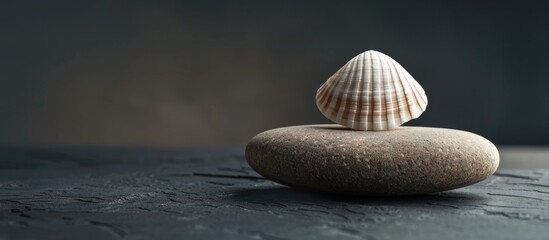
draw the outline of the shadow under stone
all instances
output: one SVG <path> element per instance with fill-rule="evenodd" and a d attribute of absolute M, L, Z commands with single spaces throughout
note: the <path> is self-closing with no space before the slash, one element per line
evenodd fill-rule
<path fill-rule="evenodd" d="M 377 206 L 412 206 L 429 205 L 454 206 L 459 209 L 459 206 L 476 205 L 484 203 L 488 200 L 485 196 L 460 190 L 454 190 L 431 194 L 385 197 L 371 196 L 339 195 L 316 192 L 309 191 L 286 187 L 261 187 L 263 188 L 246 189 L 236 190 L 233 196 L 234 200 L 248 202 L 261 202 L 270 203 L 274 202 L 285 203 L 322 203 L 323 205 L 354 204 Z"/>

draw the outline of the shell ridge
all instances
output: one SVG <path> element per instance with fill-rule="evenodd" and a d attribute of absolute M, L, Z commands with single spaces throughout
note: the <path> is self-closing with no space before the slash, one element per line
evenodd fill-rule
<path fill-rule="evenodd" d="M 372 59 L 372 52 L 369 52 L 369 64 L 368 64 L 370 71 L 370 75 L 369 88 L 369 99 L 368 112 L 367 125 L 367 129 L 374 129 L 373 122 L 373 113 L 374 105 L 373 107 L 374 94 L 370 94 L 374 91 L 375 87 L 375 83 L 374 78 L 375 69 L 373 68 Z"/>
<path fill-rule="evenodd" d="M 349 122 L 351 127 L 357 129 L 355 128 L 361 129 L 360 123 L 361 121 L 361 115 L 362 105 L 363 83 L 364 81 L 363 76 L 364 66 L 363 68 L 364 58 L 364 53 L 357 59 L 356 66 L 356 70 L 355 89 L 359 89 L 354 92 L 353 96 L 355 103 L 353 106 L 353 112 L 352 116 L 349 116 Z"/>
<path fill-rule="evenodd" d="M 417 88 L 416 88 L 418 84 L 415 83 L 417 83 L 413 77 L 403 68 L 401 69 L 403 69 L 406 81 L 408 81 L 410 88 L 413 94 L 412 95 L 415 100 L 414 103 L 414 113 L 412 116 L 413 118 L 417 118 L 421 113 L 421 111 L 417 108 L 421 109 L 421 105 L 419 96 L 420 94 Z"/>
<path fill-rule="evenodd" d="M 324 105 L 323 104 L 323 103 L 325 100 L 327 92 L 326 91 L 326 85 L 324 85 L 317 91 L 316 98 L 317 105 L 319 108 Z"/>
<path fill-rule="evenodd" d="M 355 64 L 356 66 L 356 61 L 349 61 L 347 69 L 346 67 L 347 80 L 344 85 L 342 85 L 341 91 L 339 91 L 338 101 L 334 110 L 335 115 L 333 117 L 338 121 L 342 121 L 343 119 L 343 113 L 345 110 L 345 104 L 347 101 L 350 89 L 352 85 L 354 72 L 353 71 Z"/>
<path fill-rule="evenodd" d="M 412 110 L 412 119 L 414 119 L 420 116 L 423 110 L 421 106 L 420 100 L 418 96 L 419 95 L 421 95 L 417 89 L 416 90 L 416 85 L 418 85 L 414 78 L 402 67 L 401 68 L 404 72 L 405 80 L 410 84 L 408 84 L 412 93 L 413 100 L 415 100 L 414 105 L 410 108 L 414 108 Z"/>
<path fill-rule="evenodd" d="M 422 105 L 421 102 L 423 102 L 424 91 L 423 89 L 405 68 L 393 59 L 391 57 L 391 59 L 395 64 L 399 66 L 399 70 L 401 71 L 404 77 L 405 81 L 407 81 L 409 87 L 411 91 L 413 99 L 411 100 L 415 99 L 414 104 L 414 105 L 410 107 L 410 105 L 409 105 L 410 110 L 411 119 L 414 119 L 420 116 L 425 109 Z M 420 87 L 421 91 L 417 88 Z M 420 98 L 422 100 L 420 103 Z"/>
<path fill-rule="evenodd" d="M 331 108 L 331 112 L 330 115 L 334 118 L 335 118 L 337 122 L 337 118 L 340 108 L 343 96 L 342 97 L 343 93 L 340 89 L 340 91 L 338 91 L 336 96 L 334 96 L 335 98 L 335 105 Z M 344 81 L 346 82 L 342 82 L 336 87 L 341 88 L 343 84 L 344 88 L 343 86 L 344 89 L 345 87 L 348 82 L 349 81 Z"/>
<path fill-rule="evenodd" d="M 337 80 L 340 76 L 342 67 L 334 74 L 318 89 L 316 97 L 317 102 L 317 106 L 318 105 L 324 106 L 326 100 L 332 89 L 334 84 L 336 84 Z"/>
<path fill-rule="evenodd" d="M 423 92 L 421 86 L 419 86 L 419 85 L 411 75 L 409 75 L 409 81 L 411 82 L 411 86 L 415 94 L 418 104 L 418 106 L 422 106 L 424 102 L 425 102 L 421 93 Z"/>
<path fill-rule="evenodd" d="M 360 66 L 357 59 L 352 65 L 350 69 L 350 80 L 347 85 L 348 85 L 344 93 L 345 95 L 345 103 L 343 107 L 344 111 L 342 112 L 341 119 L 343 121 L 347 124 L 349 124 L 349 112 L 353 103 L 354 91 L 352 91 L 352 89 L 356 89 L 356 73 L 355 69 Z"/>
<path fill-rule="evenodd" d="M 354 117 L 353 118 L 354 120 L 352 124 L 352 128 L 355 128 L 362 129 L 361 123 L 360 119 L 361 119 L 362 102 L 363 82 L 364 70 L 365 72 L 364 63 L 364 57 L 363 57 L 358 60 L 359 68 L 359 72 L 358 70 L 359 75 L 358 77 L 359 81 L 357 81 L 358 89 L 359 89 L 356 94 L 356 99 L 357 103 L 355 109 Z"/>
<path fill-rule="evenodd" d="M 327 93 L 326 91 L 325 101 L 322 105 L 322 110 L 323 112 L 326 111 L 330 103 L 333 96 L 333 93 L 331 91 L 327 90 L 326 89 Z"/>
<path fill-rule="evenodd" d="M 341 77 L 336 80 L 338 80 L 334 86 L 333 90 L 331 90 L 332 94 L 335 90 L 335 93 L 331 100 L 329 105 L 327 106 L 327 110 L 329 117 L 330 120 L 337 122 L 339 122 L 338 117 L 344 92 L 349 81 L 347 80 L 349 75 L 351 71 L 349 71 L 350 66 L 349 65 L 352 61 L 351 59 L 342 69 L 342 73 Z M 335 99 L 335 104 L 331 104 L 333 103 Z M 344 80 L 339 80 L 342 78 Z"/>
<path fill-rule="evenodd" d="M 316 97 L 317 101 L 317 105 L 321 105 L 322 106 L 324 105 L 327 98 L 327 95 L 329 95 L 328 89 L 330 89 L 334 83 L 335 82 L 330 79 L 317 91 L 317 95 Z M 338 74 L 337 71 L 336 74 Z"/>
<path fill-rule="evenodd" d="M 352 129 L 353 128 L 358 128 L 361 126 L 357 126 L 358 121 L 360 121 L 360 110 L 362 103 L 361 98 L 360 100 L 360 95 L 362 91 L 362 86 L 361 82 L 362 76 L 362 71 L 365 71 L 362 67 L 362 58 L 359 58 L 357 62 L 358 66 L 357 73 L 357 80 L 355 84 L 355 88 L 359 89 L 358 90 L 357 92 L 353 94 L 353 95 L 355 99 L 356 103 L 353 110 L 354 113 L 351 120 L 351 116 L 349 116 L 349 122 L 348 122 Z"/>
<path fill-rule="evenodd" d="M 413 84 L 410 80 L 405 73 L 402 74 L 404 75 L 403 82 L 404 80 L 407 84 L 406 85 L 408 86 L 407 91 L 408 89 L 406 96 L 408 100 L 408 106 L 410 113 L 411 119 L 413 119 L 416 117 L 417 113 L 418 100 L 415 93 L 413 86 Z"/>
<path fill-rule="evenodd" d="M 374 110 L 375 114 L 374 113 L 375 120 L 374 124 L 375 130 L 382 130 L 386 129 L 386 122 L 383 118 L 383 111 L 386 111 L 386 105 L 382 90 L 385 84 L 384 78 L 383 67 L 381 64 L 381 55 L 377 52 L 373 52 L 376 56 L 375 60 L 374 60 L 376 68 L 376 74 L 379 80 L 374 82 L 376 82 L 376 86 L 374 94 L 374 98 L 375 106 Z"/>
<path fill-rule="evenodd" d="M 333 120 L 323 112 L 326 112 L 331 105 L 331 103 L 333 100 L 334 95 L 333 93 L 336 86 L 339 82 L 339 81 L 342 77 L 344 70 L 346 66 L 344 65 L 333 75 L 331 76 L 323 86 L 324 88 L 325 86 L 325 93 L 322 99 L 321 100 L 320 104 L 322 108 L 321 112 L 327 117 L 331 120 Z M 317 101 L 317 105 L 319 104 Z"/>
<path fill-rule="evenodd" d="M 383 88 L 385 88 L 386 89 L 384 98 L 385 98 L 385 121 L 387 125 L 385 129 L 389 129 L 393 127 L 394 119 L 391 112 L 388 112 L 390 108 L 392 112 L 392 101 L 393 100 L 391 91 L 392 91 L 390 84 L 388 71 L 390 71 L 389 66 L 387 66 L 387 58 L 383 58 L 383 61 L 380 60 L 381 69 L 383 69 L 382 73 L 383 80 L 384 78 L 383 84 Z"/>
<path fill-rule="evenodd" d="M 404 101 L 402 107 L 399 104 L 399 110 L 404 111 L 405 109 L 408 114 L 403 116 L 405 118 L 401 118 L 401 123 L 404 123 L 410 120 L 412 114 L 409 107 L 408 98 L 405 84 L 402 80 L 402 74 L 400 70 L 397 65 L 396 61 L 391 61 L 391 62 L 393 66 L 397 73 L 397 80 L 402 90 L 403 100 Z"/>
<path fill-rule="evenodd" d="M 425 105 L 423 99 L 419 96 L 421 96 L 420 91 L 417 89 L 418 85 L 418 84 L 413 83 L 412 86 L 413 91 L 415 92 L 414 96 L 416 100 L 416 105 L 418 109 L 417 115 L 413 117 L 415 118 L 419 117 L 425 109 Z M 413 80 L 414 82 L 416 81 L 414 80 Z"/>
<path fill-rule="evenodd" d="M 415 95 L 417 99 L 418 99 L 418 103 L 423 103 L 418 105 L 422 108 L 422 110 L 426 110 L 421 106 L 426 105 L 426 98 L 424 98 L 425 94 L 425 92 L 424 90 L 410 73 L 405 69 L 404 70 L 411 82 L 411 84 L 416 94 Z M 419 101 L 420 99 L 422 101 L 420 102 Z"/>
<path fill-rule="evenodd" d="M 397 74 L 395 67 L 391 67 L 392 61 L 391 63 L 390 58 L 386 58 L 387 64 L 390 68 L 391 74 L 391 82 L 394 90 L 394 94 L 393 98 L 396 105 L 396 111 L 395 111 L 398 115 L 398 121 L 397 125 L 401 125 L 403 121 L 401 114 L 400 107 L 400 102 L 399 97 L 402 93 L 402 89 L 398 88 L 396 83 L 398 80 L 397 81 L 398 72 Z"/>
<path fill-rule="evenodd" d="M 329 79 L 326 84 L 322 86 L 323 88 L 323 92 L 320 94 L 322 94 L 319 101 L 318 98 L 318 93 L 317 96 L 317 105 L 321 110 L 322 112 L 325 111 L 327 102 L 330 95 L 331 95 L 331 91 L 329 91 L 334 83 Z"/>
<path fill-rule="evenodd" d="M 337 81 L 340 79 L 344 76 L 345 76 L 345 72 L 342 72 L 342 74 L 334 77 L 332 81 L 334 82 L 330 89 L 328 91 L 329 93 L 325 104 L 324 105 L 325 116 L 329 118 L 330 120 L 334 121 L 334 118 L 333 120 L 330 113 L 332 110 L 332 103 L 337 97 L 337 91 L 335 94 L 334 91 L 339 87 L 337 86 L 341 84 L 341 81 Z"/>

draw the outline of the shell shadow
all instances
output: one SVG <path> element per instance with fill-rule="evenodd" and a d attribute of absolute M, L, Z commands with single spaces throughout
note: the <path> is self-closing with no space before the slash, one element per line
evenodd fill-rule
<path fill-rule="evenodd" d="M 402 126 L 399 128 L 381 131 L 367 131 L 354 129 L 346 127 L 341 125 L 331 124 L 320 124 L 318 125 L 311 125 L 307 127 L 309 128 L 319 130 L 341 131 L 345 131 L 349 132 L 350 131 L 362 133 L 374 133 L 391 132 L 400 131 L 406 128 L 406 126 Z"/>
<path fill-rule="evenodd" d="M 344 126 L 338 125 L 314 125 L 309 127 L 313 129 L 331 130 L 335 130 L 352 131 L 358 131 L 360 130 L 355 130 Z"/>
<path fill-rule="evenodd" d="M 406 207 L 439 205 L 444 206 L 453 206 L 458 209 L 461 206 L 481 204 L 487 202 L 487 197 L 483 195 L 457 190 L 453 190 L 439 193 L 419 195 L 395 196 L 388 197 L 368 196 L 342 195 L 338 195 L 315 192 L 308 191 L 287 187 L 262 187 L 264 188 L 244 189 L 235 191 L 233 196 L 234 200 L 246 202 L 258 202 L 271 203 L 275 202 L 287 204 L 290 203 L 317 203 L 325 205 L 355 204 L 368 205 L 372 206 L 381 205 L 385 206 L 389 205 Z"/>

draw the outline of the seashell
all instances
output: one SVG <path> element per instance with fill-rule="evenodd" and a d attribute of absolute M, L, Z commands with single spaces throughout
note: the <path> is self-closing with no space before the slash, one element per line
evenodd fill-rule
<path fill-rule="evenodd" d="M 360 54 L 349 61 L 323 84 L 318 90 L 316 96 L 317 106 L 324 116 L 334 122 L 355 130 L 388 130 L 396 128 L 408 121 L 419 117 L 426 109 L 428 101 L 424 90 L 402 66 L 390 57 L 377 51 L 370 50 Z"/>

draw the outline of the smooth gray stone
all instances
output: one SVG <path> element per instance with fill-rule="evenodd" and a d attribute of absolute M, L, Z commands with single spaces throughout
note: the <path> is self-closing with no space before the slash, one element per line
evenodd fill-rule
<path fill-rule="evenodd" d="M 285 185 L 312 190 L 334 193 L 379 196 L 420 194 L 438 192 L 466 186 L 484 180 L 495 172 L 499 163 L 498 149 L 488 140 L 476 134 L 452 129 L 417 127 L 403 127 L 389 131 L 359 131 L 347 129 L 338 125 L 307 125 L 279 128 L 260 133 L 251 140 L 246 149 L 246 158 L 252 168 L 264 177 Z"/>

